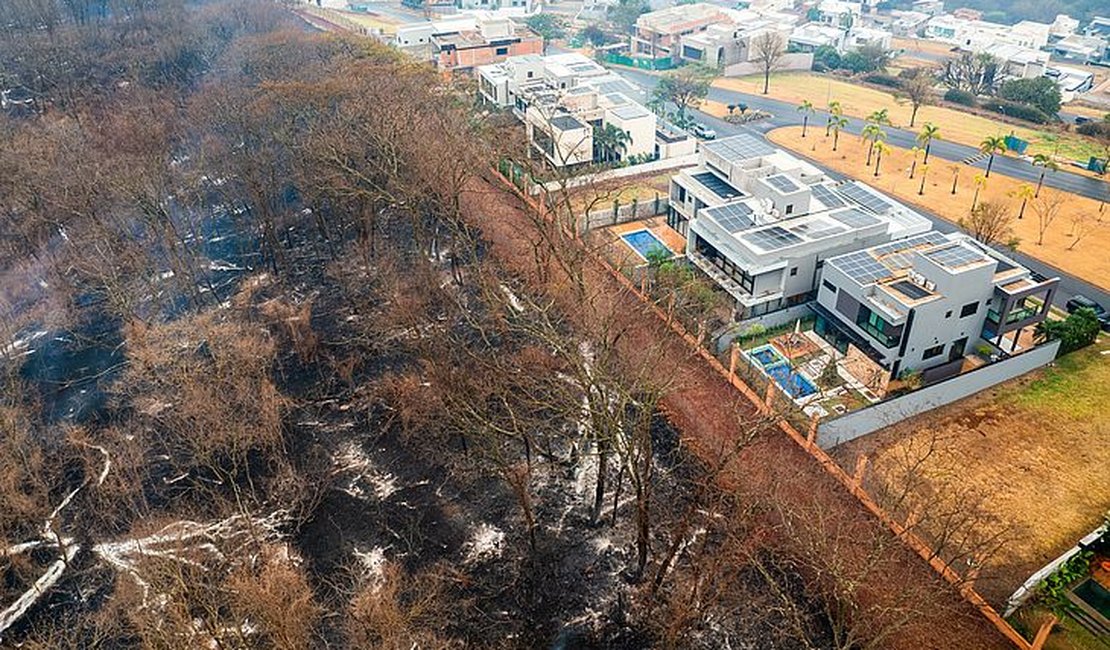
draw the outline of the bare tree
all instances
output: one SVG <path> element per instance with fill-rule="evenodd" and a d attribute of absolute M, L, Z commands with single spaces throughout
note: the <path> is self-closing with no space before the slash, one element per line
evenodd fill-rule
<path fill-rule="evenodd" d="M 1059 192 L 1051 192 L 1037 198 L 1033 202 L 1034 213 L 1036 214 L 1038 235 L 1037 244 L 1042 246 L 1044 236 L 1047 231 L 1055 220 L 1059 217 L 1063 207 L 1066 203 L 1066 195 Z"/>
<path fill-rule="evenodd" d="M 782 34 L 776 31 L 766 31 L 754 37 L 752 48 L 754 55 L 752 60 L 757 64 L 762 72 L 764 81 L 762 93 L 766 95 L 769 91 L 769 79 L 772 72 L 777 69 L 782 58 L 786 52 L 786 44 Z"/>
<path fill-rule="evenodd" d="M 962 219 L 957 223 L 960 227 L 977 240 L 989 246 L 1002 245 L 1016 247 L 1017 243 L 1013 236 L 1012 226 L 1013 216 L 1005 204 L 994 202 L 983 201 L 974 207 L 968 217 Z"/>
<path fill-rule="evenodd" d="M 931 69 L 925 68 L 919 68 L 912 71 L 902 82 L 898 94 L 903 99 L 911 105 L 911 114 L 909 127 L 914 127 L 916 118 L 920 107 L 929 105 L 933 102 L 936 79 L 935 73 Z"/>

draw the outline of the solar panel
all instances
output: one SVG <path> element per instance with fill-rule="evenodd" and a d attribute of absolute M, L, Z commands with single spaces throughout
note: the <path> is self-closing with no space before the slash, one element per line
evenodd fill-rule
<path fill-rule="evenodd" d="M 828 187 L 824 185 L 815 185 L 811 187 L 813 195 L 817 198 L 828 208 L 835 208 L 843 206 L 847 204 Z"/>
<path fill-rule="evenodd" d="M 767 251 L 773 251 L 788 246 L 800 243 L 803 241 L 799 236 L 784 229 L 778 226 L 773 226 L 769 228 L 748 233 L 743 235 L 743 239 Z"/>
<path fill-rule="evenodd" d="M 890 202 L 870 192 L 863 187 L 854 183 L 850 183 L 837 189 L 839 194 L 849 199 L 853 202 L 863 206 L 881 215 L 895 207 Z"/>
<path fill-rule="evenodd" d="M 925 253 L 928 258 L 940 264 L 949 268 L 953 268 L 976 263 L 983 262 L 987 260 L 981 253 L 974 251 L 964 246 L 958 244 L 948 247 L 929 251 Z"/>
<path fill-rule="evenodd" d="M 775 149 L 762 139 L 749 134 L 741 134 L 736 136 L 717 140 L 704 144 L 703 148 L 717 155 L 730 162 L 764 156 L 774 153 Z"/>
<path fill-rule="evenodd" d="M 874 258 L 867 250 L 858 251 L 828 260 L 826 263 L 837 268 L 848 277 L 863 285 L 869 284 L 891 276 L 891 272 L 889 268 Z"/>
<path fill-rule="evenodd" d="M 829 214 L 830 217 L 842 223 L 851 228 L 862 228 L 874 225 L 880 223 L 880 220 L 855 208 L 849 208 L 849 209 Z"/>
<path fill-rule="evenodd" d="M 935 231 L 930 231 L 922 234 L 884 244 L 870 249 L 875 256 L 880 256 L 899 251 L 907 250 L 921 246 L 928 245 L 936 245 L 948 241 L 944 236 Z"/>
<path fill-rule="evenodd" d="M 733 234 L 752 227 L 755 223 L 751 218 L 753 211 L 750 206 L 743 203 L 736 203 L 712 208 L 703 209 L 699 214 L 709 217 L 728 232 Z"/>
<path fill-rule="evenodd" d="M 797 184 L 793 182 L 790 178 L 784 175 L 778 174 L 779 175 L 768 176 L 765 180 L 775 188 L 783 192 L 788 193 L 797 191 L 799 188 Z"/>
<path fill-rule="evenodd" d="M 806 223 L 802 223 L 790 228 L 790 231 L 800 235 L 803 235 L 812 240 L 820 239 L 844 232 L 846 230 L 843 226 L 820 220 L 817 220 Z"/>
<path fill-rule="evenodd" d="M 725 199 L 737 198 L 743 196 L 742 192 L 735 188 L 712 172 L 702 172 L 691 176 L 696 180 L 719 197 Z"/>

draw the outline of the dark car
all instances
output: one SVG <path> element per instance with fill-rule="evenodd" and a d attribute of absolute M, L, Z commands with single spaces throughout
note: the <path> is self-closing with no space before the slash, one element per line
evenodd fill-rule
<path fill-rule="evenodd" d="M 1081 308 L 1087 308 L 1093 311 L 1098 319 L 1103 330 L 1110 330 L 1110 315 L 1102 305 L 1083 295 L 1077 294 L 1067 301 L 1065 306 L 1068 313 L 1073 313 Z"/>
<path fill-rule="evenodd" d="M 1074 122 L 1076 125 L 1080 125 L 1088 123 L 1092 121 L 1091 118 L 1083 116 L 1077 116 L 1074 118 Z"/>

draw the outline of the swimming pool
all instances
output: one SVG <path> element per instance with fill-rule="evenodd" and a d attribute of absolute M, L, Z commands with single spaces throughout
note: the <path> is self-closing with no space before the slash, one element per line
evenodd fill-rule
<path fill-rule="evenodd" d="M 759 364 L 765 368 L 774 365 L 787 362 L 787 359 L 773 346 L 769 344 L 765 344 L 752 349 L 747 352 L 749 356 L 759 362 Z"/>
<path fill-rule="evenodd" d="M 649 253 L 654 250 L 661 251 L 667 253 L 668 257 L 673 257 L 674 253 L 666 245 L 647 229 L 645 229 L 624 234 L 620 236 L 625 242 L 629 246 L 642 258 L 646 261 Z"/>
<path fill-rule="evenodd" d="M 797 399 L 817 393 L 818 389 L 810 380 L 797 371 L 792 369 L 787 363 L 782 363 L 763 368 L 765 372 L 775 380 L 791 398 Z"/>

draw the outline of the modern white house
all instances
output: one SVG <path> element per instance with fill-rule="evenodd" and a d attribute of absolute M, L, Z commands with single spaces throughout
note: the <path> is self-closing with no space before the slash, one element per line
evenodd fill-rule
<path fill-rule="evenodd" d="M 824 260 L 846 252 L 928 231 L 932 225 L 927 219 L 859 182 L 836 185 L 816 167 L 783 151 L 752 135 L 741 135 L 702 144 L 697 166 L 682 170 L 671 179 L 668 224 L 687 239 L 687 257 L 734 299 L 736 320 L 748 319 L 812 300 Z"/>
<path fill-rule="evenodd" d="M 1002 353 L 1018 352 L 1021 330 L 1033 327 L 1046 318 L 1059 279 L 1041 279 L 1008 257 L 962 234 L 943 234 L 933 231 L 829 258 L 822 269 L 814 310 L 819 314 L 814 330 L 843 351 L 860 352 L 895 378 L 908 371 L 922 371 L 929 382 L 959 373 L 965 356 L 985 341 Z"/>
<path fill-rule="evenodd" d="M 667 130 L 637 99 L 639 91 L 623 78 L 610 72 L 591 59 L 575 52 L 548 56 L 530 55 L 510 58 L 502 63 L 477 67 L 479 90 L 484 101 L 499 108 L 509 109 L 524 123 L 528 139 L 537 154 L 542 156 L 554 167 L 568 167 L 603 160 L 645 159 L 691 155 L 696 145 L 694 138 Z M 595 130 L 613 127 L 625 133 L 625 142 L 617 150 L 603 150 L 595 137 Z"/>
<path fill-rule="evenodd" d="M 932 17 L 925 25 L 924 37 L 951 44 L 972 52 L 980 52 L 991 46 L 1002 44 L 1014 45 L 1035 50 L 1043 49 L 1048 43 L 1053 26 L 1049 24 L 1030 21 L 1023 21 L 1011 26 L 979 20 L 971 20 L 946 14 Z"/>

